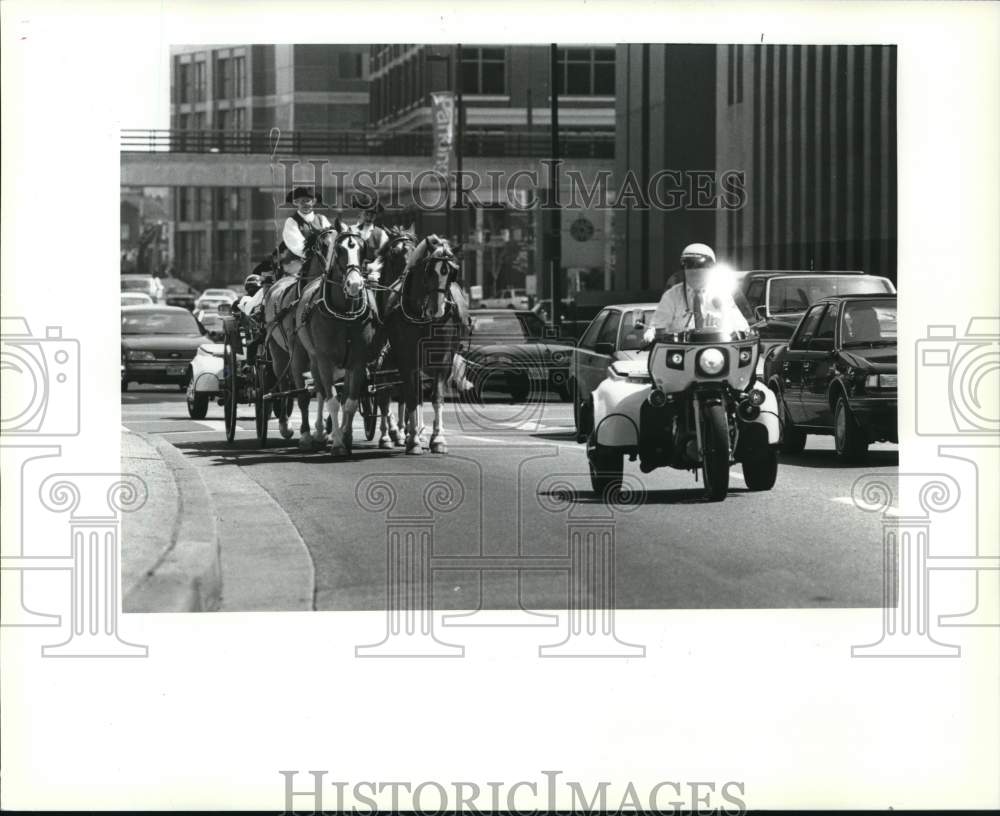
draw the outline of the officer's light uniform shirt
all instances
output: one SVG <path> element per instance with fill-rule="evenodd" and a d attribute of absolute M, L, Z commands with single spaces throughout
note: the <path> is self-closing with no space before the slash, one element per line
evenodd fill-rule
<path fill-rule="evenodd" d="M 690 287 L 685 300 L 684 283 L 679 283 L 667 290 L 662 297 L 647 328 L 646 335 L 649 339 L 656 329 L 663 329 L 669 332 L 679 332 L 695 327 L 694 305 L 696 301 L 696 292 Z M 705 317 L 704 328 L 723 327 L 730 331 L 745 331 L 749 329 L 747 321 L 731 297 L 713 296 L 704 296 L 703 312 Z"/>

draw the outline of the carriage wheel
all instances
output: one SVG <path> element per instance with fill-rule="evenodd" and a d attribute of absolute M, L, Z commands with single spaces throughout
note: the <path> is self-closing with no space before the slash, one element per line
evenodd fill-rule
<path fill-rule="evenodd" d="M 273 377 L 269 376 L 269 366 L 259 361 L 256 366 L 255 401 L 255 426 L 258 441 L 261 447 L 265 447 L 267 443 L 268 427 L 272 407 L 270 399 L 264 399 L 262 395 L 269 391 Z"/>
<path fill-rule="evenodd" d="M 375 435 L 378 416 L 374 396 L 370 394 L 366 394 L 360 398 L 360 409 L 363 419 L 365 434 L 367 441 L 372 441 Z"/>
<path fill-rule="evenodd" d="M 237 414 L 238 378 L 238 361 L 235 347 L 227 333 L 224 343 L 223 359 L 224 363 L 224 380 L 225 384 L 223 390 L 224 421 L 227 441 L 231 443 L 235 437 Z"/>

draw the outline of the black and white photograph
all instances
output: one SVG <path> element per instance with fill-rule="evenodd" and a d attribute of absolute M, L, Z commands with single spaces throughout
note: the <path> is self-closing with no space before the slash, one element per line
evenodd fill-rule
<path fill-rule="evenodd" d="M 788 3 L 403 4 L 57 3 L 3 4 L 3 495 L 4 809 L 277 809 L 284 812 L 549 810 L 743 813 L 758 808 L 997 807 L 1000 526 L 993 497 L 1000 468 L 1000 294 L 998 288 L 1000 4 Z M 469 729 L 464 751 L 444 733 Z"/>
<path fill-rule="evenodd" d="M 124 611 L 368 610 L 415 604 L 471 612 L 534 610 L 574 605 L 643 608 L 879 607 L 884 603 L 880 548 L 838 546 L 879 535 L 880 519 L 855 507 L 851 487 L 862 474 L 894 484 L 897 471 L 896 50 L 879 45 L 579 44 L 332 45 L 171 46 L 168 128 L 122 129 L 122 468 L 170 485 L 164 474 L 194 471 L 202 520 L 192 535 L 215 552 L 182 577 L 161 554 L 188 545 L 186 504 L 167 488 L 123 523 Z M 397 539 L 393 518 L 424 513 L 429 538 Z M 605 520 L 607 533 L 576 537 L 571 519 Z M 178 595 L 164 595 L 158 562 Z"/>

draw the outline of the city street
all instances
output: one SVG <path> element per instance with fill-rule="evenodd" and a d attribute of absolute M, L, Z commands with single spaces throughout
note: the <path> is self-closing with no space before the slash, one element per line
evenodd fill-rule
<path fill-rule="evenodd" d="M 122 429 L 164 438 L 200 471 L 213 497 L 220 533 L 223 567 L 238 572 L 243 551 L 252 546 L 276 564 L 286 551 L 271 552 L 262 517 L 300 540 L 298 559 L 311 561 L 315 610 L 378 610 L 386 608 L 386 523 L 397 518 L 430 515 L 420 501 L 422 486 L 444 476 L 457 502 L 453 511 L 434 513 L 434 556 L 560 556 L 567 552 L 567 530 L 575 523 L 614 516 L 617 608 L 735 608 L 868 607 L 881 605 L 882 579 L 881 516 L 860 511 L 850 501 L 852 483 L 862 474 L 876 472 L 893 482 L 899 461 L 896 445 L 873 445 L 866 465 L 851 468 L 837 464 L 831 437 L 810 437 L 805 453 L 782 458 L 776 485 L 771 492 L 751 493 L 743 485 L 740 465 L 732 469 L 729 497 L 722 503 L 705 503 L 691 473 L 662 469 L 643 476 L 635 463 L 626 463 L 626 474 L 642 482 L 636 505 L 610 511 L 591 495 L 584 448 L 574 442 L 570 404 L 559 402 L 514 405 L 500 400 L 477 406 L 447 403 L 443 422 L 451 451 L 446 455 L 405 456 L 401 448 L 386 452 L 364 438 L 360 417 L 356 418 L 354 456 L 348 460 L 333 460 L 327 451 L 300 452 L 296 439 L 281 440 L 273 419 L 267 448 L 258 448 L 251 406 L 241 406 L 238 434 L 233 444 L 226 443 L 221 408 L 213 404 L 205 421 L 189 420 L 183 395 L 168 387 L 136 386 L 122 396 Z M 434 571 L 434 607 L 440 609 L 515 608 L 566 609 L 568 588 L 565 574 L 537 570 L 521 572 L 520 600 L 514 576 L 458 569 Z M 253 596 L 267 587 L 268 574 L 240 582 L 240 608 L 260 608 Z M 392 508 L 373 499 L 376 481 L 398 494 Z M 425 423 L 431 424 L 432 408 L 425 404 Z M 235 608 L 232 594 L 222 609 Z"/>

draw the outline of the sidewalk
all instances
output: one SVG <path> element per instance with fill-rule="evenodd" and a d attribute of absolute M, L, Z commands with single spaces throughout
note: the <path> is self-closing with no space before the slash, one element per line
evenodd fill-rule
<path fill-rule="evenodd" d="M 163 437 L 122 430 L 122 471 L 135 473 L 146 481 L 149 496 L 145 505 L 136 512 L 124 515 L 122 529 L 122 588 L 125 612 L 264 611 L 304 611 L 313 609 L 314 571 L 309 551 L 289 517 L 271 496 L 236 464 L 223 467 L 195 465 Z"/>
<path fill-rule="evenodd" d="M 137 512 L 122 514 L 122 588 L 124 612 L 185 612 L 217 610 L 220 605 L 222 589 L 222 571 L 216 524 L 211 500 L 198 472 L 185 461 L 181 453 L 161 439 L 123 430 L 121 437 L 122 471 L 136 473 L 145 480 L 148 490 L 147 502 Z"/>

